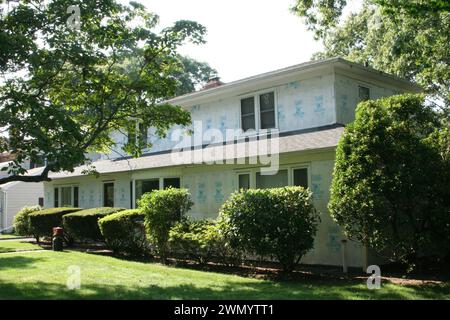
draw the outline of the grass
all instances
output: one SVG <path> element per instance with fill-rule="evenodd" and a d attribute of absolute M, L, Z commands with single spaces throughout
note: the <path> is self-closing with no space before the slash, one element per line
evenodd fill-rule
<path fill-rule="evenodd" d="M 0 299 L 448 299 L 450 294 L 449 284 L 439 285 L 403 286 L 382 282 L 382 288 L 378 290 L 368 290 L 364 281 L 310 279 L 291 281 L 270 281 L 225 274 L 164 266 L 159 264 L 127 261 L 115 258 L 72 251 L 58 252 L 47 251 L 23 253 L 0 254 Z M 81 276 L 81 289 L 70 290 L 65 286 L 71 274 L 67 271 L 69 266 L 79 266 Z"/>
<path fill-rule="evenodd" d="M 21 251 L 37 250 L 42 249 L 40 246 L 28 242 L 22 241 L 16 240 L 18 241 L 0 241 L 0 253 L 12 252 Z"/>
<path fill-rule="evenodd" d="M 0 234 L 0 240 L 3 239 L 10 239 L 21 238 L 23 237 L 12 234 Z"/>

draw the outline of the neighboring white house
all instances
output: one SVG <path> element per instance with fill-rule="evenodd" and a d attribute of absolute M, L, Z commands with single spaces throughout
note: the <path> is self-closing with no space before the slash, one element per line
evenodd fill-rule
<path fill-rule="evenodd" d="M 18 181 L 13 181 L 0 185 L 0 232 L 7 232 L 12 231 L 14 217 L 19 210 L 26 206 L 39 205 L 37 204 L 43 205 L 44 201 L 44 187 L 42 182 L 38 183 L 30 183 Z M 29 175 L 37 175 L 42 172 L 43 168 L 36 168 L 34 169 L 29 169 L 27 173 Z"/>
<path fill-rule="evenodd" d="M 121 145 L 126 142 L 127 136 L 118 133 L 114 135 L 118 145 L 116 150 L 93 163 L 100 176 L 84 175 L 82 166 L 71 172 L 51 173 L 52 181 L 44 183 L 46 208 L 69 205 L 84 207 L 111 206 L 132 208 L 143 193 L 171 186 L 189 188 L 195 204 L 189 215 L 199 218 L 215 218 L 222 204 L 234 190 L 241 188 L 263 188 L 290 185 L 305 185 L 314 193 L 314 202 L 321 215 L 321 223 L 316 237 L 314 249 L 303 258 L 302 263 L 333 265 L 341 265 L 341 229 L 333 222 L 327 210 L 336 147 L 345 125 L 353 120 L 356 105 L 362 100 L 389 96 L 403 92 L 417 92 L 421 89 L 400 78 L 338 58 L 309 62 L 221 85 L 175 98 L 169 101 L 190 111 L 195 128 L 193 136 L 184 136 L 184 141 L 180 142 L 179 128 L 175 126 L 169 130 L 167 138 L 159 139 L 154 136 L 152 128 L 148 128 L 148 137 L 154 146 L 141 157 L 136 159 L 121 156 Z M 350 266 L 362 266 L 362 248 L 357 243 L 348 242 L 347 261 Z M 227 136 L 227 129 L 244 129 L 239 134 Z M 267 146 L 271 151 L 266 157 L 259 157 Z M 274 169 L 269 176 L 263 171 L 269 167 Z M 271 130 L 272 136 L 266 137 L 266 129 Z M 145 123 L 140 123 L 139 128 L 146 130 Z M 225 136 L 224 143 L 217 136 Z"/>

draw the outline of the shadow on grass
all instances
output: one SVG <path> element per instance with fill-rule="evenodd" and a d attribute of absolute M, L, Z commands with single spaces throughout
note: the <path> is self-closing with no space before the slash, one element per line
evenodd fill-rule
<path fill-rule="evenodd" d="M 243 300 L 248 299 L 412 299 L 445 299 L 450 293 L 449 287 L 437 286 L 429 286 L 424 287 L 414 286 L 402 286 L 400 290 L 396 287 L 385 286 L 378 290 L 369 290 L 364 286 L 345 283 L 335 283 L 319 284 L 311 282 L 307 283 L 276 283 L 269 281 L 256 282 L 222 283 L 216 286 L 202 287 L 192 284 L 182 284 L 174 286 L 166 286 L 153 283 L 142 283 L 138 286 L 108 285 L 91 284 L 85 285 L 81 284 L 81 289 L 68 290 L 65 284 L 60 284 L 41 282 L 23 282 L 19 284 L 2 281 L 0 285 L 0 299 L 117 299 L 121 300 L 132 299 L 237 299 Z"/>
<path fill-rule="evenodd" d="M 13 269 L 11 268 L 21 269 L 34 267 L 34 264 L 45 259 L 40 257 L 18 256 L 8 255 L 3 255 L 1 256 L 0 257 L 0 270 L 3 269 Z"/>

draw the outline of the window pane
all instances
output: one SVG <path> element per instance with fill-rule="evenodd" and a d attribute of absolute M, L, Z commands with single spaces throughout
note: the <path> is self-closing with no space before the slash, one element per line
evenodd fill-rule
<path fill-rule="evenodd" d="M 159 179 L 151 179 L 149 180 L 137 180 L 136 183 L 136 188 L 135 193 L 136 191 L 136 198 L 134 199 L 138 200 L 141 198 L 144 193 L 150 192 L 154 190 L 159 190 Z"/>
<path fill-rule="evenodd" d="M 104 206 L 107 207 L 114 207 L 114 183 L 105 183 L 104 186 Z"/>
<path fill-rule="evenodd" d="M 243 115 L 250 114 L 254 114 L 254 97 L 250 97 L 241 100 L 241 114 Z"/>
<path fill-rule="evenodd" d="M 249 115 L 251 116 L 243 116 L 242 119 L 242 130 L 245 131 L 252 129 L 255 129 L 255 120 L 254 115 Z"/>
<path fill-rule="evenodd" d="M 142 123 L 139 123 L 140 139 L 141 145 L 143 146 L 147 144 L 148 140 L 148 130 L 147 126 Z"/>
<path fill-rule="evenodd" d="M 308 186 L 308 177 L 307 170 L 306 168 L 303 168 L 299 169 L 294 169 L 293 172 L 294 177 L 293 182 L 295 186 L 301 186 L 307 188 Z"/>
<path fill-rule="evenodd" d="M 165 189 L 169 187 L 178 188 L 180 188 L 180 178 L 164 178 L 163 181 L 163 188 Z"/>
<path fill-rule="evenodd" d="M 272 110 L 274 109 L 274 92 L 269 92 L 271 93 L 267 93 L 260 95 L 260 109 L 261 111 Z"/>
<path fill-rule="evenodd" d="M 250 175 L 248 174 L 241 174 L 238 176 L 239 180 L 239 184 L 238 188 L 241 189 L 249 189 L 250 187 Z"/>
<path fill-rule="evenodd" d="M 74 187 L 73 190 L 74 198 L 73 205 L 74 207 L 78 207 L 79 206 L 78 195 L 79 191 L 79 187 Z"/>
<path fill-rule="evenodd" d="M 259 188 L 268 188 L 283 187 L 288 185 L 288 177 L 287 170 L 279 170 L 277 174 L 273 175 L 262 175 L 258 172 L 256 175 L 256 187 Z"/>
<path fill-rule="evenodd" d="M 68 206 L 72 206 L 72 188 L 70 187 L 62 187 L 61 190 L 61 206 L 63 207 Z"/>
<path fill-rule="evenodd" d="M 360 86 L 359 87 L 359 101 L 365 101 L 370 99 L 370 89 L 366 87 Z"/>
<path fill-rule="evenodd" d="M 54 190 L 54 207 L 59 207 L 59 190 L 60 189 L 56 188 Z"/>
<path fill-rule="evenodd" d="M 275 116 L 274 109 L 273 111 L 269 111 L 261 112 L 261 129 L 266 129 L 275 128 Z"/>

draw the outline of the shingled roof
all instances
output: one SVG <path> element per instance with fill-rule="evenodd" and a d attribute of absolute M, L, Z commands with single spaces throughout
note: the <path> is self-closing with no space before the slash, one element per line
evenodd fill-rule
<path fill-rule="evenodd" d="M 147 169 L 168 167 L 173 166 L 202 164 L 206 160 L 223 161 L 255 156 L 259 155 L 258 149 L 259 144 L 268 139 L 266 139 L 256 141 L 236 142 L 232 144 L 224 145 L 211 145 L 193 150 L 179 151 L 171 151 L 163 153 L 148 154 L 138 158 L 125 158 L 109 160 L 101 160 L 92 163 L 98 173 L 102 174 L 124 172 Z M 269 139 L 269 143 L 266 144 L 276 153 L 276 139 L 278 139 L 278 150 L 279 154 L 294 152 L 332 148 L 336 146 L 344 130 L 343 126 L 337 125 L 288 133 L 276 138 Z M 88 170 L 88 165 L 75 168 L 74 172 L 67 172 L 51 173 L 49 178 L 56 179 L 86 175 L 82 172 Z M 213 154 L 213 157 L 206 157 Z"/>

